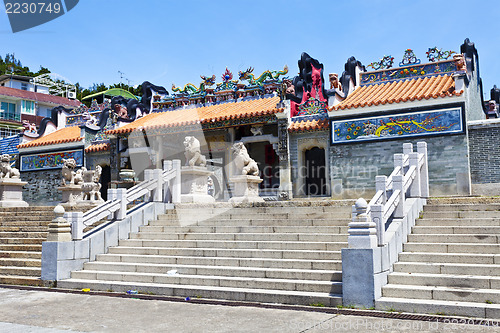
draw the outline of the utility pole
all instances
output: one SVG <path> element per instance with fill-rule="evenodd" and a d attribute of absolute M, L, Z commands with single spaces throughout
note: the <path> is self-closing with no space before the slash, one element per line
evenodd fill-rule
<path fill-rule="evenodd" d="M 120 74 L 120 88 L 122 88 L 122 80 L 124 76 L 125 73 L 124 73 L 120 71 L 117 72 Z"/>

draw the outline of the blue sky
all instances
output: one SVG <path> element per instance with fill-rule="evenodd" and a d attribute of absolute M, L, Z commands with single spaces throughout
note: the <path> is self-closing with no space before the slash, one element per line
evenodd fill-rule
<path fill-rule="evenodd" d="M 13 34 L 3 9 L 0 15 L 0 54 L 13 53 L 25 64 L 36 70 L 42 65 L 84 87 L 101 82 L 112 84 L 120 81 L 119 70 L 135 85 L 147 80 L 170 89 L 173 82 L 180 87 L 189 82 L 198 85 L 200 81 L 199 75 L 217 75 L 217 83 L 226 66 L 236 75 L 238 71 L 252 66 L 256 75 L 267 69 L 277 70 L 289 65 L 289 76 L 295 75 L 300 54 L 305 51 L 324 64 L 326 73 L 335 72 L 341 74 L 347 59 L 353 55 L 365 65 L 389 54 L 395 57 L 395 63 L 401 60 L 405 49 L 412 48 L 420 59 L 425 62 L 425 53 L 429 47 L 458 51 L 466 36 L 475 43 L 479 53 L 481 74 L 487 99 L 494 83 L 500 86 L 500 35 L 498 28 L 500 0 L 486 1 L 416 1 L 360 0 L 342 1 L 254 0 L 224 1 L 188 0 L 80 0 L 79 4 L 70 12 L 50 22 L 23 32 Z"/>

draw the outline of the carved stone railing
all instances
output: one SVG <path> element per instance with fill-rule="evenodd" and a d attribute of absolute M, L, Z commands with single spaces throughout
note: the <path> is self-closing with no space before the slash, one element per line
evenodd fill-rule
<path fill-rule="evenodd" d="M 427 154 L 427 145 L 424 141 L 417 143 L 417 152 L 413 152 L 413 145 L 410 143 L 403 144 L 403 154 L 394 154 L 394 169 L 390 176 L 376 176 L 376 193 L 366 206 L 365 210 L 360 208 L 365 206 L 362 202 L 358 200 L 357 205 L 353 205 L 353 221 L 349 225 L 350 248 L 370 248 L 374 246 L 368 241 L 364 244 L 354 241 L 353 237 L 358 237 L 361 235 L 356 225 L 357 222 L 356 215 L 366 215 L 369 220 L 375 224 L 377 243 L 378 246 L 382 246 L 387 243 L 386 235 L 387 223 L 391 218 L 395 219 L 399 219 L 404 217 L 406 198 L 427 198 L 429 194 Z M 374 234 L 368 231 L 367 234 Z"/>
<path fill-rule="evenodd" d="M 172 161 L 165 161 L 163 170 L 159 169 L 149 170 L 144 170 L 144 181 L 141 182 L 129 189 L 108 189 L 108 200 L 104 203 L 84 213 L 80 212 L 67 212 L 64 217 L 71 223 L 73 240 L 81 240 L 88 234 L 92 232 L 92 229 L 84 233 L 84 229 L 92 226 L 96 223 L 107 217 L 110 223 L 123 220 L 127 214 L 127 208 L 130 204 L 143 197 L 144 197 L 146 202 L 150 201 L 154 202 L 175 203 L 180 203 L 181 187 L 181 164 L 179 159 Z"/>
<path fill-rule="evenodd" d="M 363 306 L 369 308 L 374 306 L 377 299 L 381 297 L 382 288 L 387 282 L 387 277 L 403 248 L 403 243 L 407 241 L 407 237 L 423 209 L 429 194 L 427 155 L 427 146 L 425 142 L 418 142 L 417 147 L 417 152 L 413 152 L 413 146 L 409 143 L 403 144 L 403 154 L 394 154 L 394 169 L 389 177 L 381 176 L 376 176 L 376 193 L 368 204 L 363 198 L 358 199 L 353 207 L 352 220 L 349 224 L 348 234 L 348 248 L 342 249 L 342 283 L 343 305 Z"/>

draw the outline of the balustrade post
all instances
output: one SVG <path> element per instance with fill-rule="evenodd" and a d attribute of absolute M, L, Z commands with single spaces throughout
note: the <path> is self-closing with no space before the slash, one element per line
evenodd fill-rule
<path fill-rule="evenodd" d="M 404 155 L 408 155 L 413 152 L 413 144 L 411 143 L 403 143 L 403 153 Z"/>
<path fill-rule="evenodd" d="M 175 171 L 175 176 L 173 180 L 172 181 L 172 203 L 176 204 L 181 202 L 181 161 L 177 159 L 173 161 L 173 168 Z"/>
<path fill-rule="evenodd" d="M 400 167 L 400 173 L 398 174 L 403 174 L 404 176 L 404 155 L 402 154 L 394 154 L 394 168 Z"/>
<path fill-rule="evenodd" d="M 160 169 L 154 169 L 153 172 L 153 179 L 156 179 L 157 183 L 156 187 L 153 191 L 153 201 L 156 202 L 162 202 L 163 200 L 163 183 L 162 170 Z"/>
<path fill-rule="evenodd" d="M 164 199 L 163 202 L 168 203 L 166 202 L 171 202 L 171 196 L 170 185 L 171 181 L 167 181 L 163 183 L 163 195 Z M 172 165 L 172 161 L 170 160 L 167 160 L 163 161 L 163 172 L 172 170 L 173 166 Z"/>
<path fill-rule="evenodd" d="M 74 240 L 81 240 L 83 237 L 84 224 L 83 223 L 83 212 L 65 212 L 64 215 L 64 219 L 66 219 L 71 226 L 71 231 L 73 241 Z"/>
<path fill-rule="evenodd" d="M 420 181 L 421 197 L 426 198 L 430 197 L 429 196 L 429 191 L 428 164 L 427 143 L 425 142 L 418 142 L 417 145 L 417 151 L 419 154 L 423 154 L 423 164 L 421 168 L 420 175 Z"/>
<path fill-rule="evenodd" d="M 399 196 L 399 201 L 395 209 L 394 214 L 394 218 L 403 218 L 404 216 L 405 191 L 404 190 L 404 176 L 402 175 L 397 175 L 393 177 L 393 191 L 400 191 Z"/>
<path fill-rule="evenodd" d="M 348 247 L 354 249 L 366 249 L 373 248 L 377 247 L 377 235 L 376 224 L 371 221 L 370 217 L 367 213 L 368 204 L 362 197 L 355 202 L 356 215 L 348 225 L 349 226 L 348 233 Z"/>
<path fill-rule="evenodd" d="M 383 246 L 385 243 L 385 231 L 384 210 L 384 206 L 379 204 L 375 205 L 371 205 L 371 218 L 374 223 L 375 223 L 376 227 L 377 240 L 378 246 Z"/>
<path fill-rule="evenodd" d="M 386 189 L 387 183 L 387 177 L 385 176 L 376 176 L 376 192 L 383 191 L 383 193 L 381 199 L 381 203 L 384 204 L 386 203 L 387 197 L 387 187 Z"/>
<path fill-rule="evenodd" d="M 116 189 L 116 195 L 117 195 L 116 199 L 120 200 L 120 207 L 115 213 L 115 219 L 118 220 L 122 220 L 125 218 L 127 210 L 127 203 L 126 194 L 127 190 L 125 189 Z"/>
<path fill-rule="evenodd" d="M 144 180 L 145 182 L 150 180 L 153 179 L 154 175 L 153 174 L 153 170 L 151 169 L 148 169 L 144 170 Z M 145 202 L 150 202 L 152 197 L 150 193 L 147 193 L 144 198 Z"/>
<path fill-rule="evenodd" d="M 108 189 L 107 192 L 107 197 L 108 201 L 112 201 L 116 199 L 117 198 L 117 194 L 116 193 L 117 189 Z M 113 219 L 113 213 L 111 213 L 108 217 L 109 220 Z"/>
<path fill-rule="evenodd" d="M 416 198 L 420 198 L 421 194 L 420 177 L 419 156 L 419 153 L 413 153 L 413 152 L 409 154 L 409 163 L 410 167 L 415 166 L 416 171 L 415 172 L 415 176 L 412 181 L 410 185 L 409 194 L 410 197 Z"/>

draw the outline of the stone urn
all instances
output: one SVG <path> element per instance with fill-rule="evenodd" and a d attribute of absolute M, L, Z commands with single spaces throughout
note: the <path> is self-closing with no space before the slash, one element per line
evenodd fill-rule
<path fill-rule="evenodd" d="M 119 173 L 120 179 L 125 182 L 133 182 L 135 177 L 135 171 L 132 169 L 122 169 Z"/>

